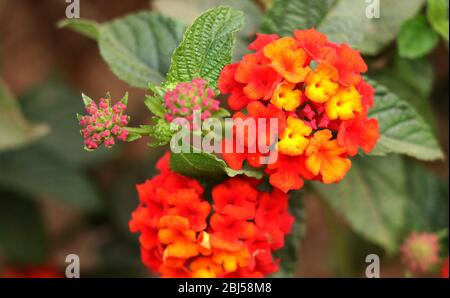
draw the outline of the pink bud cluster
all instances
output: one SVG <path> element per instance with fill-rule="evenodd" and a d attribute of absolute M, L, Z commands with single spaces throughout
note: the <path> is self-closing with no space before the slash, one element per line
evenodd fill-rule
<path fill-rule="evenodd" d="M 124 99 L 118 102 L 111 107 L 111 100 L 106 98 L 101 98 L 98 105 L 93 101 L 86 97 L 84 98 L 86 111 L 88 112 L 88 115 L 78 117 L 80 126 L 83 126 L 81 133 L 84 139 L 84 143 L 87 149 L 92 150 L 96 149 L 103 143 L 106 148 L 109 148 L 115 144 L 115 138 L 125 142 L 129 133 L 125 127 L 129 121 L 129 116 L 122 113 L 126 110 L 127 99 L 125 95 Z"/>
<path fill-rule="evenodd" d="M 436 234 L 430 233 L 423 233 L 413 232 L 407 238 L 402 245 L 400 249 L 402 256 L 402 261 L 408 268 L 411 272 L 420 274 L 427 273 L 434 266 L 439 263 L 439 253 L 440 247 L 439 240 Z"/>
<path fill-rule="evenodd" d="M 177 118 L 184 118 L 192 123 L 193 119 L 193 112 L 199 110 L 201 114 L 201 120 L 205 120 L 211 116 L 212 112 L 219 110 L 219 101 L 215 99 L 215 95 L 213 89 L 207 87 L 207 82 L 203 79 L 197 78 L 189 82 L 180 82 L 174 89 L 167 91 L 164 97 L 165 105 L 168 112 L 166 113 L 165 118 L 169 122 Z"/>

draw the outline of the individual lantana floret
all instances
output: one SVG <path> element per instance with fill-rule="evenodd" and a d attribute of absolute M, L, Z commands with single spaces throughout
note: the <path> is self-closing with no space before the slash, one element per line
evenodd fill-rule
<path fill-rule="evenodd" d="M 346 156 L 346 148 L 339 146 L 337 140 L 333 138 L 331 131 L 327 129 L 317 131 L 311 139 L 310 143 L 306 150 L 305 154 L 306 158 L 305 163 L 306 168 L 314 175 L 321 175 L 323 183 L 333 183 L 341 180 L 350 168 L 351 162 Z"/>
<path fill-rule="evenodd" d="M 429 272 L 431 268 L 439 263 L 439 253 L 440 247 L 439 240 L 437 235 L 432 233 L 424 233 L 412 232 L 404 242 L 401 247 L 402 261 L 407 266 L 409 270 L 413 273 L 421 274 Z"/>
<path fill-rule="evenodd" d="M 310 72 L 306 80 L 305 94 L 311 101 L 319 103 L 323 103 L 328 101 L 331 97 L 331 96 L 335 95 L 339 88 L 338 79 L 338 73 L 336 68 L 327 63 L 320 63 L 314 71 Z"/>
<path fill-rule="evenodd" d="M 329 41 L 326 36 L 314 29 L 294 31 L 294 37 L 280 37 L 276 35 L 257 34 L 257 39 L 247 47 L 254 52 L 244 56 L 240 62 L 226 66 L 221 73 L 218 86 L 222 93 L 229 94 L 228 104 L 231 109 L 236 111 L 234 117 L 245 119 L 251 117 L 256 120 L 261 118 L 260 113 L 253 113 L 254 107 L 258 107 L 258 111 L 270 110 L 272 115 L 279 119 L 283 119 L 279 124 L 278 139 L 274 141 L 278 160 L 271 164 L 266 165 L 254 160 L 260 160 L 261 154 L 248 151 L 233 153 L 227 152 L 222 154 L 224 159 L 232 169 L 240 170 L 246 162 L 249 166 L 262 168 L 269 176 L 269 183 L 285 192 L 303 187 L 304 180 L 319 180 L 325 183 L 340 182 L 352 165 L 348 156 L 355 156 L 360 148 L 367 154 L 373 149 L 379 137 L 378 124 L 377 120 L 368 118 L 368 111 L 373 105 L 374 90 L 360 75 L 367 71 L 367 66 L 358 51 L 352 49 L 346 44 L 336 44 Z M 242 138 L 237 131 L 234 139 L 238 142 Z M 231 141 L 226 139 L 224 143 L 228 145 Z M 255 142 L 259 136 L 253 136 Z"/>
<path fill-rule="evenodd" d="M 349 120 L 354 118 L 362 112 L 362 106 L 361 97 L 354 86 L 351 86 L 346 88 L 342 88 L 333 96 L 325 103 L 325 110 L 327 115 L 330 120 L 334 120 L 338 119 L 343 120 Z"/>
<path fill-rule="evenodd" d="M 141 255 L 143 263 L 153 271 L 164 277 L 262 277 L 278 270 L 278 260 L 274 258 L 273 252 L 283 247 L 285 235 L 289 233 L 294 219 L 288 212 L 288 198 L 286 194 L 276 189 L 269 193 L 257 189 L 258 180 L 247 178 L 230 178 L 215 186 L 211 191 L 212 203 L 206 200 L 203 188 L 197 180 L 172 172 L 169 167 L 169 152 L 164 157 L 156 164 L 161 174 L 137 186 L 140 203 L 138 207 L 132 214 L 132 218 L 129 225 L 132 232 L 140 232 Z"/>
<path fill-rule="evenodd" d="M 263 50 L 264 56 L 270 60 L 270 66 L 286 79 L 286 81 L 293 83 L 299 83 L 303 82 L 311 70 L 309 66 L 308 56 L 304 50 L 298 46 L 296 40 L 290 37 L 284 37 L 273 42 L 265 46 Z"/>
<path fill-rule="evenodd" d="M 88 150 L 93 150 L 98 148 L 103 143 L 105 147 L 109 148 L 115 144 L 115 139 L 126 142 L 129 133 L 126 127 L 129 121 L 130 117 L 124 113 L 128 102 L 128 96 L 127 94 L 118 102 L 111 107 L 111 100 L 109 97 L 105 98 L 101 98 L 98 105 L 91 99 L 87 95 L 82 95 L 86 111 L 89 114 L 82 116 L 77 114 L 80 126 L 82 126 L 81 134 L 84 139 L 85 148 Z"/>
<path fill-rule="evenodd" d="M 193 117 L 193 112 L 197 110 L 201 112 L 201 121 L 211 117 L 212 113 L 218 111 L 220 102 L 215 99 L 215 94 L 213 89 L 208 87 L 207 82 L 203 79 L 197 78 L 189 82 L 182 82 L 176 85 L 176 87 L 166 92 L 164 96 L 164 105 L 167 111 L 164 119 L 169 122 L 179 117 L 187 119 L 192 125 Z"/>
<path fill-rule="evenodd" d="M 295 84 L 287 83 L 289 82 L 285 82 L 278 85 L 270 102 L 278 108 L 287 111 L 294 111 L 301 103 L 302 98 L 302 94 L 301 90 L 295 89 Z"/>
<path fill-rule="evenodd" d="M 279 152 L 287 155 L 291 155 L 295 156 L 303 153 L 309 144 L 310 140 L 308 138 L 312 131 L 312 128 L 306 124 L 303 120 L 289 116 L 287 120 L 287 124 L 285 129 L 280 136 L 280 140 L 278 143 L 278 148 Z"/>

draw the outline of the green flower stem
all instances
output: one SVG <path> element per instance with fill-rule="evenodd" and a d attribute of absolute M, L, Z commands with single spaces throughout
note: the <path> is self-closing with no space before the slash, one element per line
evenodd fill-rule
<path fill-rule="evenodd" d="M 142 136 L 143 135 L 149 135 L 150 132 L 149 127 L 145 126 L 140 126 L 142 127 L 125 127 L 126 130 L 131 134 L 138 134 Z"/>
<path fill-rule="evenodd" d="M 131 142 L 139 139 L 143 136 L 149 136 L 151 132 L 151 126 L 143 125 L 139 126 L 141 127 L 125 127 L 125 128 L 129 133 L 128 137 L 127 138 L 127 142 Z"/>

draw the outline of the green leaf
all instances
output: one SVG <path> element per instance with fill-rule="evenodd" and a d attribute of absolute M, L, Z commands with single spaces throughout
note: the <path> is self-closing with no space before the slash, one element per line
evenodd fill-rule
<path fill-rule="evenodd" d="M 356 158 L 352 160 L 352 167 L 343 180 L 337 184 L 326 185 L 321 183 L 314 183 L 315 187 L 323 197 L 338 214 L 342 215 L 355 232 L 385 248 L 388 253 L 392 253 L 396 251 L 400 242 L 405 220 L 405 210 L 407 206 L 408 196 L 406 185 L 406 178 L 404 173 L 403 162 L 399 156 L 390 156 L 385 158 L 371 157 Z"/>
<path fill-rule="evenodd" d="M 370 155 L 385 155 L 388 153 L 394 153 L 405 154 L 423 160 L 436 160 L 444 157 L 442 152 L 431 128 L 415 110 L 411 105 L 397 97 L 383 86 L 375 82 L 371 81 L 371 85 L 375 88 L 375 95 L 374 106 L 369 112 L 369 117 L 377 118 L 379 123 L 380 137 L 376 146 Z"/>
<path fill-rule="evenodd" d="M 47 249 L 47 239 L 44 226 L 44 220 L 40 211 L 38 204 L 29 199 L 16 194 L 0 190 L 0 256 L 4 257 L 9 263 L 20 265 L 40 265 L 45 261 Z"/>
<path fill-rule="evenodd" d="M 427 16 L 428 20 L 436 32 L 438 32 L 448 43 L 449 39 L 449 0 L 428 0 L 427 12 Z"/>
<path fill-rule="evenodd" d="M 240 175 L 244 175 L 248 177 L 259 179 L 262 179 L 263 175 L 263 174 L 260 170 L 244 165 L 242 169 L 240 170 L 235 170 L 227 166 L 225 162 L 223 162 L 224 164 L 224 170 L 226 174 L 230 177 L 234 177 Z M 222 163 L 223 160 L 220 159 L 218 160 Z"/>
<path fill-rule="evenodd" d="M 405 170 L 407 177 L 407 188 L 410 194 L 408 202 L 407 214 L 406 218 L 407 220 L 405 234 L 411 230 L 433 232 L 437 232 L 443 229 L 448 229 L 449 217 L 449 194 L 448 183 L 438 177 L 433 173 L 416 163 L 411 162 L 406 164 Z"/>
<path fill-rule="evenodd" d="M 418 13 L 425 0 L 380 0 L 380 18 L 369 18 L 366 14 L 366 10 L 372 12 L 370 3 L 365 1 L 345 0 L 275 0 L 272 6 L 267 13 L 262 26 L 263 31 L 267 33 L 276 33 L 282 35 L 291 35 L 294 30 L 314 27 L 327 35 L 331 41 L 339 43 L 344 42 L 366 54 L 373 55 L 377 54 L 386 46 L 395 39 L 403 22 Z"/>
<path fill-rule="evenodd" d="M 343 217 L 336 214 L 329 205 L 323 200 L 317 200 L 318 207 L 323 214 L 325 224 L 325 228 L 330 236 L 328 247 L 332 247 L 327 256 L 329 260 L 329 265 L 335 277 L 348 277 L 352 276 L 356 277 L 361 276 L 361 272 L 364 272 L 367 265 L 364 261 L 369 252 L 379 255 L 382 259 L 385 255 L 385 253 L 379 245 L 369 241 L 357 233 L 352 230 Z"/>
<path fill-rule="evenodd" d="M 230 116 L 230 112 L 226 109 L 222 108 L 218 108 L 220 109 L 218 110 L 214 112 L 213 112 L 211 117 L 218 118 L 223 118 L 228 117 Z"/>
<path fill-rule="evenodd" d="M 28 196 L 34 197 L 41 196 L 60 201 L 84 210 L 95 210 L 102 206 L 94 186 L 80 170 L 66 163 L 55 155 L 52 151 L 47 150 L 36 144 L 16 151 L 0 153 L 0 187 L 7 190 L 16 191 Z"/>
<path fill-rule="evenodd" d="M 162 118 L 166 115 L 166 110 L 163 104 L 163 98 L 159 96 L 152 96 L 146 95 L 145 97 L 144 104 L 146 105 L 150 112 L 151 112 L 156 116 Z"/>
<path fill-rule="evenodd" d="M 448 184 L 415 162 L 395 155 L 391 155 L 387 157 L 360 157 L 352 160 L 352 168 L 344 179 L 339 184 L 325 185 L 317 182 L 313 185 L 336 212 L 343 217 L 354 231 L 368 240 L 383 247 L 389 254 L 396 251 L 406 235 L 414 230 L 418 231 L 437 232 L 448 227 L 449 209 Z"/>
<path fill-rule="evenodd" d="M 274 254 L 276 258 L 280 258 L 280 270 L 271 277 L 294 277 L 296 271 L 299 263 L 299 254 L 301 241 L 305 234 L 306 229 L 305 222 L 305 213 L 303 207 L 303 202 L 299 191 L 292 191 L 289 196 L 289 213 L 294 216 L 295 220 L 293 224 L 291 233 L 286 236 L 284 246 Z"/>
<path fill-rule="evenodd" d="M 234 170 L 228 167 L 226 163 L 211 153 L 171 153 L 170 166 L 173 171 L 189 177 L 218 179 L 222 178 L 226 175 L 232 177 L 239 175 L 244 175 L 255 178 L 260 179 L 262 178 L 262 172 L 249 168 L 250 169 L 244 168 L 241 170 Z"/>
<path fill-rule="evenodd" d="M 437 44 L 439 39 L 438 34 L 429 27 L 427 20 L 424 16 L 419 15 L 409 20 L 402 25 L 400 31 L 398 38 L 398 51 L 400 56 L 406 58 L 413 59 L 421 57 L 427 54 L 433 50 Z"/>
<path fill-rule="evenodd" d="M 285 36 L 288 35 L 292 35 L 294 30 L 307 29 L 314 27 L 318 27 L 325 18 L 339 1 L 335 0 L 317 0 L 313 1 L 299 0 L 275 0 L 272 5 L 267 11 L 262 24 L 262 31 L 269 33 L 273 33 Z"/>
<path fill-rule="evenodd" d="M 211 87 L 216 88 L 217 81 L 221 71 L 224 66 L 231 62 L 234 39 L 234 33 L 243 27 L 244 20 L 243 13 L 229 7 L 218 7 L 209 10 L 196 19 L 193 24 L 189 27 L 184 35 L 181 43 L 175 51 L 167 78 L 168 83 L 175 83 L 183 81 L 190 81 L 195 78 L 201 77 L 208 81 Z"/>
<path fill-rule="evenodd" d="M 251 0 L 172 0 L 170 1 L 160 0 L 153 1 L 155 9 L 163 13 L 163 14 L 178 20 L 187 25 L 191 23 L 206 10 L 221 5 L 226 5 L 243 12 L 245 16 L 245 24 L 241 31 L 236 35 L 243 37 L 243 38 L 252 36 L 258 31 L 261 21 L 262 13 L 260 8 Z"/>
<path fill-rule="evenodd" d="M 48 133 L 49 129 L 46 125 L 34 125 L 28 122 L 23 115 L 17 100 L 13 98 L 6 86 L 0 81 L 0 151 L 11 149 L 28 144 L 43 136 Z"/>
<path fill-rule="evenodd" d="M 154 84 L 150 82 L 148 85 L 148 89 L 156 96 L 164 97 L 162 96 L 164 96 L 166 92 L 166 88 L 163 87 L 156 84 Z"/>
<path fill-rule="evenodd" d="M 431 91 L 433 86 L 434 74 L 433 66 L 429 60 L 424 58 L 411 60 L 396 56 L 393 61 L 393 65 L 371 74 L 370 77 L 387 88 L 401 99 L 408 101 L 422 117 L 433 129 L 433 131 L 437 131 L 437 124 L 436 113 L 432 105 L 430 98 Z"/>
<path fill-rule="evenodd" d="M 101 25 L 100 29 L 99 42 L 100 53 L 111 69 L 118 77 L 132 86 L 146 89 L 149 82 L 159 83 L 164 80 L 164 75 L 169 68 L 172 53 L 180 41 L 185 28 L 183 25 L 172 19 L 153 12 L 139 12 L 141 13 L 132 14 Z"/>
<path fill-rule="evenodd" d="M 153 2 L 153 4 L 156 10 L 160 11 L 164 14 L 180 21 L 186 24 L 190 24 L 200 15 L 206 10 L 221 5 L 227 5 L 233 8 L 244 12 L 245 20 L 245 26 L 237 33 L 237 37 L 233 55 L 233 60 L 240 60 L 243 55 L 248 52 L 247 46 L 250 38 L 252 38 L 259 29 L 263 15 L 261 10 L 255 2 L 251 0 L 173 0 L 169 1 L 161 0 L 157 0 Z"/>
<path fill-rule="evenodd" d="M 19 99 L 22 106 L 25 116 L 32 121 L 46 123 L 51 129 L 50 133 L 45 137 L 40 139 L 37 144 L 50 151 L 66 162 L 78 167 L 93 164 L 115 156 L 118 151 L 117 147 L 110 149 L 100 148 L 92 152 L 86 152 L 83 148 L 83 139 L 79 132 L 81 128 L 78 124 L 77 120 L 74 116 L 78 113 L 84 113 L 84 107 L 83 103 L 80 99 L 80 94 L 69 88 L 60 80 L 51 79 L 51 80 L 30 90 Z M 83 100 L 91 100 L 85 94 Z"/>
<path fill-rule="evenodd" d="M 91 20 L 79 19 L 64 19 L 58 22 L 58 28 L 67 28 L 79 33 L 80 33 L 94 40 L 98 40 L 99 36 L 99 31 L 100 25 L 96 22 Z"/>

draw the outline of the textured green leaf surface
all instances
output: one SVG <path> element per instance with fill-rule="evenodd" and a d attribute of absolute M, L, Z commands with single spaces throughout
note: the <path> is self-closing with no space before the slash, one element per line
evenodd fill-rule
<path fill-rule="evenodd" d="M 427 12 L 427 16 L 428 20 L 436 32 L 437 31 L 448 43 L 449 39 L 449 0 L 428 0 Z"/>
<path fill-rule="evenodd" d="M 240 60 L 243 55 L 248 52 L 247 46 L 250 38 L 251 40 L 259 30 L 263 15 L 261 10 L 253 0 L 173 0 L 169 1 L 165 0 L 155 0 L 153 5 L 157 10 L 186 24 L 191 24 L 194 20 L 197 17 L 206 10 L 219 5 L 227 5 L 243 12 L 245 17 L 245 26 L 237 33 L 237 37 L 233 53 L 233 60 Z"/>
<path fill-rule="evenodd" d="M 185 26 L 172 19 L 153 12 L 141 12 L 120 18 L 108 23 L 103 24 L 100 28 L 99 43 L 100 53 L 111 69 L 120 79 L 135 87 L 146 88 L 149 82 L 159 83 L 163 81 L 170 64 L 171 55 L 181 39 Z"/>
<path fill-rule="evenodd" d="M 407 188 L 410 194 L 408 202 L 407 215 L 406 232 L 412 230 L 432 232 L 437 232 L 443 229 L 448 229 L 449 217 L 449 194 L 448 183 L 438 177 L 433 173 L 418 164 L 412 163 L 407 163 L 405 168 L 407 177 Z"/>
<path fill-rule="evenodd" d="M 11 191 L 15 191 L 31 197 L 37 197 L 41 196 L 60 201 L 81 209 L 89 210 L 93 210 L 100 207 L 100 201 L 94 186 L 87 178 L 82 171 L 72 166 L 67 164 L 52 152 L 47 150 L 37 144 L 15 151 L 0 153 L 0 187 Z M 78 150 L 82 150 L 80 146 Z"/>
<path fill-rule="evenodd" d="M 437 126 L 436 111 L 434 110 L 430 96 L 433 85 L 434 75 L 433 66 L 429 60 L 424 58 L 414 60 L 397 57 L 393 59 L 392 65 L 370 74 L 370 77 L 385 87 L 400 98 L 410 103 L 428 124 L 436 131 Z"/>
<path fill-rule="evenodd" d="M 10 264 L 25 265 L 42 265 L 46 257 L 46 243 L 47 241 L 44 226 L 44 220 L 41 214 L 38 204 L 27 198 L 8 192 L 0 190 L 0 255 L 6 259 Z"/>
<path fill-rule="evenodd" d="M 218 7 L 209 10 L 196 19 L 192 25 L 187 30 L 184 35 L 181 43 L 175 51 L 172 60 L 169 72 L 167 76 L 168 83 L 173 83 L 183 81 L 189 81 L 195 78 L 200 77 L 206 79 L 212 87 L 216 87 L 216 83 L 219 75 L 223 67 L 232 61 L 232 50 L 234 42 L 234 33 L 243 27 L 244 20 L 243 13 L 229 7 Z"/>
<path fill-rule="evenodd" d="M 343 180 L 337 184 L 327 185 L 320 183 L 313 184 L 333 209 L 343 216 L 354 231 L 385 248 L 389 252 L 395 252 L 401 240 L 400 235 L 404 228 L 405 216 L 405 210 L 407 206 L 408 196 L 402 159 L 398 156 L 391 156 L 387 157 L 367 157 L 352 159 L 352 167 Z"/>
<path fill-rule="evenodd" d="M 0 80 L 0 151 L 15 148 L 29 143 L 39 138 L 48 133 L 48 127 L 44 125 L 34 125 L 28 122 L 23 115 L 18 102 L 11 94 L 5 85 Z"/>
<path fill-rule="evenodd" d="M 100 26 L 97 22 L 89 20 L 81 19 L 63 19 L 58 23 L 58 27 L 61 28 L 67 28 L 79 33 L 80 33 L 92 39 L 97 40 L 98 40 L 99 34 L 99 30 Z"/>
<path fill-rule="evenodd" d="M 412 161 L 396 155 L 391 155 L 387 157 L 362 157 L 352 160 L 352 167 L 346 177 L 339 184 L 325 185 L 317 182 L 313 185 L 336 212 L 343 217 L 354 231 L 368 240 L 384 248 L 389 254 L 396 251 L 406 235 L 415 230 L 420 231 L 436 232 L 448 227 L 449 210 L 448 185 L 432 173 Z"/>
<path fill-rule="evenodd" d="M 154 3 L 155 8 L 164 14 L 180 21 L 186 24 L 190 24 L 206 10 L 221 5 L 226 5 L 243 12 L 245 19 L 245 24 L 241 31 L 237 35 L 244 37 L 249 37 L 256 33 L 260 26 L 262 14 L 261 9 L 251 0 L 173 0 L 169 1 L 163 0 L 156 0 Z"/>
<path fill-rule="evenodd" d="M 392 152 L 393 153 L 405 154 L 423 160 L 434 160 L 443 158 L 443 154 L 435 137 L 431 128 L 416 111 L 412 106 L 392 93 L 383 86 L 372 81 L 371 83 L 376 90 L 375 94 L 374 107 L 369 112 L 369 116 L 378 119 L 379 124 L 380 138 L 375 148 L 371 154 L 374 155 L 385 155 Z"/>
<path fill-rule="evenodd" d="M 244 169 L 237 171 L 229 168 L 225 162 L 214 155 L 209 153 L 172 153 L 170 161 L 170 168 L 174 171 L 189 177 L 206 178 L 218 179 L 224 177 L 225 175 L 232 177 L 243 174 L 243 175 L 260 179 L 262 177 L 262 173 L 254 169 Z"/>
<path fill-rule="evenodd" d="M 400 56 L 405 58 L 414 59 L 419 58 L 425 55 L 434 49 L 438 42 L 439 38 L 437 33 L 429 26 L 426 18 L 420 15 L 409 20 L 402 25 L 398 38 L 398 51 Z"/>
<path fill-rule="evenodd" d="M 291 35 L 294 30 L 301 29 L 307 29 L 313 27 L 318 27 L 323 22 L 326 17 L 338 3 L 338 0 L 275 0 L 270 8 L 267 12 L 262 25 L 262 29 L 266 32 L 270 33 L 274 33 L 282 35 Z"/>
<path fill-rule="evenodd" d="M 307 29 L 314 27 L 320 31 L 327 34 L 331 41 L 340 43 L 345 42 L 366 54 L 376 54 L 395 39 L 403 22 L 416 14 L 421 8 L 424 2 L 423 0 L 380 0 L 380 18 L 368 18 L 367 12 L 372 12 L 370 4 L 362 0 L 275 0 L 273 5 L 268 11 L 262 27 L 265 32 L 275 33 L 283 35 L 290 35 L 295 29 Z"/>
<path fill-rule="evenodd" d="M 163 104 L 163 98 L 159 96 L 152 96 L 146 95 L 144 103 L 146 105 L 150 112 L 152 112 L 155 116 L 163 118 L 166 114 L 166 110 Z"/>

